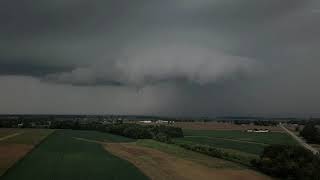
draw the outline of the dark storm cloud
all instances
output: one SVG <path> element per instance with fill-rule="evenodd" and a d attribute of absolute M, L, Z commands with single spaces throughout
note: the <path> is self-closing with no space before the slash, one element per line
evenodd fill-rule
<path fill-rule="evenodd" d="M 26 0 L 5 0 L 0 2 L 0 67 L 1 85 L 19 88 L 14 83 L 24 82 L 18 76 L 23 76 L 31 84 L 30 97 L 40 94 L 47 96 L 53 93 L 50 89 L 58 89 L 62 97 L 71 96 L 69 105 L 74 107 L 74 113 L 88 108 L 87 112 L 99 112 L 85 105 L 85 101 L 92 102 L 100 98 L 110 102 L 110 104 L 99 102 L 95 107 L 102 113 L 102 106 L 108 106 L 114 110 L 120 108 L 119 112 L 159 113 L 180 114 L 186 113 L 193 114 L 255 114 L 317 113 L 318 102 L 314 100 L 320 87 L 316 82 L 319 74 L 315 67 L 320 66 L 318 48 L 320 44 L 320 12 L 320 3 L 316 0 L 267 0 L 159 0 L 108 0 L 104 1 L 72 0 L 35 0 L 31 2 Z M 145 99 L 144 104 L 138 109 L 130 109 L 131 102 L 127 106 L 121 96 L 132 100 Z M 153 102 L 152 94 L 164 100 L 170 100 L 170 104 Z M 0 96 L 8 103 L 11 91 L 1 91 Z M 41 101 L 24 100 L 34 102 L 34 108 L 25 111 L 39 111 Z M 11 99 L 13 103 L 6 111 L 15 111 L 16 100 Z M 54 112 L 61 112 L 59 106 L 47 107 L 46 112 L 51 108 Z M 137 96 L 135 87 L 146 89 Z M 296 98 L 302 105 L 291 100 Z M 165 93 L 160 93 L 164 89 L 170 89 Z M 71 95 L 73 91 L 79 91 L 75 95 Z M 43 98 L 50 102 L 52 98 Z M 40 90 L 33 89 L 36 85 Z M 90 94 L 96 94 L 85 99 Z M 111 101 L 117 104 L 111 106 Z M 114 96 L 122 100 L 117 101 Z M 70 85 L 82 85 L 76 87 Z"/>
<path fill-rule="evenodd" d="M 73 69 L 72 67 L 68 67 L 48 66 L 41 64 L 31 63 L 27 63 L 23 61 L 27 58 L 25 56 L 22 61 L 20 60 L 21 61 L 14 59 L 7 58 L 10 60 L 8 61 L 0 62 L 0 75 L 22 75 L 38 77 L 46 76 L 48 74 L 55 73 L 59 72 L 60 73 L 72 70 Z M 11 59 L 12 62 L 10 62 Z"/>

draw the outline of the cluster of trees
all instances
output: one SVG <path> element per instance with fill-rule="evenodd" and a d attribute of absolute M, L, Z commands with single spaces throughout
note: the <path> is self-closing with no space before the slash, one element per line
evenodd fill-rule
<path fill-rule="evenodd" d="M 320 125 L 320 119 L 318 118 L 312 118 L 308 119 L 293 119 L 286 122 L 289 124 L 295 124 L 302 125 L 306 125 L 311 123 L 316 125 Z"/>
<path fill-rule="evenodd" d="M 104 131 L 114 134 L 123 136 L 135 139 L 153 139 L 164 142 L 171 142 L 171 138 L 174 138 L 183 137 L 183 132 L 181 128 L 174 127 L 161 125 L 160 126 L 156 126 L 152 125 L 148 126 L 136 124 L 113 124 L 105 127 Z"/>
<path fill-rule="evenodd" d="M 183 137 L 183 132 L 181 128 L 174 127 L 162 125 L 158 126 L 153 125 L 147 126 L 142 125 L 138 124 L 128 124 L 120 123 L 104 125 L 96 121 L 85 123 L 80 123 L 77 119 L 77 121 L 70 120 L 58 121 L 52 120 L 54 121 L 50 121 L 50 128 L 55 129 L 62 129 L 85 130 L 93 130 L 110 133 L 127 137 L 135 139 L 154 139 L 163 142 L 171 142 L 171 139 L 174 138 Z M 24 123 L 23 127 L 33 127 L 28 120 L 22 120 L 16 119 L 18 120 L 12 120 L 0 121 L 0 127 L 17 127 L 17 123 Z M 40 125 L 44 124 L 48 124 L 48 121 L 38 120 L 32 122 Z"/>
<path fill-rule="evenodd" d="M 246 166 L 251 166 L 250 161 L 251 163 L 252 158 L 245 155 L 242 155 L 238 153 L 228 152 L 225 151 L 208 145 L 197 144 L 191 143 L 180 143 L 175 142 L 174 144 L 179 146 L 185 149 L 200 153 L 205 154 L 212 157 L 219 158 L 234 162 L 239 163 Z"/>
<path fill-rule="evenodd" d="M 18 121 L 19 120 L 0 120 L 0 128 L 13 128 L 17 127 Z"/>
<path fill-rule="evenodd" d="M 269 175 L 280 178 L 285 179 L 302 180 L 300 179 L 309 180 L 316 180 L 320 179 L 320 157 L 307 150 L 300 146 L 278 145 L 272 145 L 265 148 L 264 151 L 260 157 L 260 159 L 252 161 L 252 165 L 261 171 Z"/>
<path fill-rule="evenodd" d="M 219 149 L 209 146 L 205 145 L 193 144 L 181 143 L 177 145 L 181 146 L 180 147 L 193 151 L 205 154 L 213 157 L 222 158 L 226 156 L 227 154 Z"/>
<path fill-rule="evenodd" d="M 123 136 L 135 139 L 153 139 L 164 142 L 171 142 L 171 138 L 183 137 L 183 132 L 181 128 L 174 127 L 162 125 L 158 126 L 152 125 L 148 126 L 137 124 L 120 123 L 114 124 L 104 125 L 94 122 L 89 123 L 85 124 L 81 124 L 77 121 L 53 121 L 50 128 L 59 129 L 63 129 L 86 130 L 95 130 Z"/>
<path fill-rule="evenodd" d="M 236 120 L 235 119 L 234 124 L 240 125 L 247 124 L 251 124 L 259 126 L 274 126 L 278 125 L 278 122 L 273 120 Z"/>
<path fill-rule="evenodd" d="M 148 139 L 152 138 L 152 136 L 148 129 L 146 128 L 141 125 L 135 124 L 116 124 L 112 125 L 107 125 L 104 131 L 110 133 L 127 137 L 135 139 Z"/>
<path fill-rule="evenodd" d="M 320 130 L 318 127 L 317 129 L 316 123 L 311 122 L 307 124 L 306 124 L 302 131 L 300 133 L 301 136 L 305 138 L 308 142 L 313 143 L 320 144 Z"/>
<path fill-rule="evenodd" d="M 278 124 L 278 122 L 274 121 L 254 121 L 253 124 L 259 126 L 277 126 Z"/>

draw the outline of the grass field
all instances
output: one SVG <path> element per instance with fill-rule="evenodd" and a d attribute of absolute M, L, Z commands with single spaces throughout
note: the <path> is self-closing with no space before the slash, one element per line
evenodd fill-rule
<path fill-rule="evenodd" d="M 132 179 L 147 179 L 138 169 L 128 162 L 112 155 L 103 149 L 103 148 L 100 144 L 77 140 L 76 137 L 85 138 L 89 137 L 94 139 L 106 141 L 126 142 L 130 141 L 129 139 L 104 133 L 88 131 L 57 130 L 27 156 L 6 173 L 1 179 L 4 180 L 18 180 L 22 179 L 43 180 L 55 179 L 64 180 L 86 180 L 93 179 L 97 180 L 102 179 L 117 179 L 121 180 Z"/>
<path fill-rule="evenodd" d="M 220 131 L 212 130 L 190 130 L 184 129 L 184 133 L 185 137 L 176 139 L 174 140 L 178 143 L 192 143 L 209 145 L 218 148 L 229 149 L 247 153 L 259 155 L 263 150 L 267 146 L 273 144 L 296 144 L 296 141 L 286 134 L 277 132 L 265 133 L 249 133 L 242 131 L 226 131 L 218 130 Z"/>
<path fill-rule="evenodd" d="M 0 176 L 9 168 L 22 158 L 48 135 L 54 131 L 52 130 L 29 129 L 0 129 Z"/>

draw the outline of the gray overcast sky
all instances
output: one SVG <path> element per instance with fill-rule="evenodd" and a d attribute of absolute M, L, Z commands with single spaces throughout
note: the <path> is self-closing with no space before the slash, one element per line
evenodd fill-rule
<path fill-rule="evenodd" d="M 150 0 L 34 0 L 1 0 L 0 5 L 0 113 L 52 113 L 71 114 L 75 113 L 88 114 L 104 113 L 121 114 L 148 114 L 190 116 L 251 115 L 282 116 L 320 116 L 320 70 L 320 2 L 315 0 Z"/>

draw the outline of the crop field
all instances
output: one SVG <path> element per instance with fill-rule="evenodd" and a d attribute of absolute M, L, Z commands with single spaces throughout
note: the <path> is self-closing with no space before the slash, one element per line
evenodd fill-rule
<path fill-rule="evenodd" d="M 23 180 L 27 179 L 40 180 L 48 179 L 71 180 L 86 180 L 93 179 L 97 180 L 102 179 L 134 179 L 149 179 L 144 175 L 134 166 L 128 162 L 117 157 L 105 151 L 101 144 L 78 140 L 77 138 L 88 138 L 101 141 L 110 142 L 130 142 L 130 139 L 105 133 L 87 131 L 57 130 L 52 134 L 42 143 L 22 160 L 11 168 L 1 179 L 6 180 Z"/>
<path fill-rule="evenodd" d="M 284 132 L 280 127 L 276 126 L 258 126 L 249 124 L 245 125 L 238 125 L 231 123 L 211 122 L 176 122 L 174 126 L 183 128 L 184 129 L 203 130 L 221 130 L 223 131 L 228 130 L 243 131 L 249 129 L 268 129 L 272 131 L 273 132 Z"/>
<path fill-rule="evenodd" d="M 263 133 L 249 133 L 241 131 L 237 131 L 233 130 L 232 131 L 212 130 L 190 130 L 184 129 L 184 133 L 185 137 L 174 140 L 179 143 L 188 143 L 203 144 L 218 148 L 235 150 L 241 152 L 259 155 L 263 151 L 264 147 L 273 144 L 292 144 L 292 145 L 296 144 L 296 141 L 288 135 L 284 133 L 277 132 Z"/>
<path fill-rule="evenodd" d="M 0 129 L 0 175 L 2 175 L 5 171 L 22 158 L 39 143 L 47 136 L 54 131 L 53 130 L 49 130 L 27 129 Z"/>

